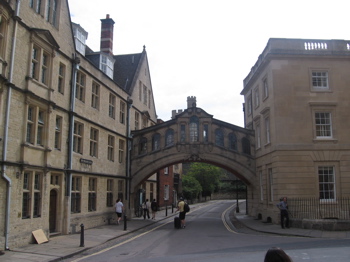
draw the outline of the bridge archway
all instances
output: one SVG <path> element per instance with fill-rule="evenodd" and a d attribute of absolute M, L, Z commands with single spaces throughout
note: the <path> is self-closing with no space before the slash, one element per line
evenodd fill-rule
<path fill-rule="evenodd" d="M 256 182 L 255 167 L 255 161 L 252 152 L 255 152 L 254 145 L 254 131 L 230 124 L 216 119 L 202 109 L 195 106 L 193 106 L 176 114 L 171 120 L 140 130 L 131 131 L 132 139 L 132 147 L 130 159 L 131 163 L 130 168 L 130 196 L 134 195 L 139 185 L 154 173 L 161 169 L 174 164 L 188 162 L 202 162 L 212 164 L 224 168 L 246 183 L 249 192 Z"/>

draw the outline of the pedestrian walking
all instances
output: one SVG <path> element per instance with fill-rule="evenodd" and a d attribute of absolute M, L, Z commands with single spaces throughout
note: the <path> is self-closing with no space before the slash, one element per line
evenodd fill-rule
<path fill-rule="evenodd" d="M 181 212 L 179 213 L 179 217 L 181 222 L 181 228 L 185 229 L 184 228 L 186 227 L 186 223 L 185 219 L 186 213 L 184 209 L 185 203 L 183 197 L 180 197 L 180 201 L 178 202 L 178 206 L 176 211 L 177 211 Z"/>
<path fill-rule="evenodd" d="M 283 197 L 282 201 L 277 204 L 276 206 L 280 209 L 280 213 L 281 227 L 283 228 L 289 228 L 289 216 L 288 209 L 287 198 L 285 197 Z M 284 226 L 284 218 L 285 220 L 286 218 L 285 227 Z"/>
<path fill-rule="evenodd" d="M 158 210 L 158 205 L 156 201 L 156 199 L 153 199 L 152 203 L 151 203 L 152 219 L 156 220 L 155 219 L 155 217 Z"/>
<path fill-rule="evenodd" d="M 124 207 L 122 202 L 120 198 L 119 197 L 116 201 L 115 208 L 117 216 L 117 222 L 118 226 L 120 223 L 121 217 L 122 219 L 122 214 L 124 211 Z"/>
<path fill-rule="evenodd" d="M 143 204 L 142 206 L 143 210 L 143 215 L 145 220 L 147 215 L 148 219 L 150 219 L 149 208 L 150 210 L 150 203 L 148 199 L 146 199 L 146 200 Z"/>

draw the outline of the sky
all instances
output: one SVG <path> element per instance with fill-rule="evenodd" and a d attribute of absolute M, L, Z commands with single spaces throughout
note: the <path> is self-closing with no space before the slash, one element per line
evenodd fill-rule
<path fill-rule="evenodd" d="M 244 128 L 242 105 L 245 99 L 239 94 L 243 89 L 243 82 L 265 47 L 270 38 L 336 39 L 350 39 L 349 14 L 350 2 L 343 0 L 326 1 L 322 0 L 296 0 L 292 1 L 272 0 L 181 0 L 174 1 L 164 0 L 68 0 L 70 8 L 72 22 L 79 24 L 88 32 L 87 44 L 93 51 L 99 51 L 101 22 L 108 13 L 114 21 L 114 36 L 113 51 L 114 55 L 140 53 L 146 46 L 157 116 L 164 121 L 170 120 L 172 110 L 187 109 L 187 96 L 196 96 L 198 106 L 215 118 Z"/>

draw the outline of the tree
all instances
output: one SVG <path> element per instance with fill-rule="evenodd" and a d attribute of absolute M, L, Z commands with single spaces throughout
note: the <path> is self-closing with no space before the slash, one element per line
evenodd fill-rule
<path fill-rule="evenodd" d="M 186 199 L 193 199 L 197 198 L 199 194 L 202 190 L 202 188 L 199 182 L 194 177 L 190 176 L 183 176 L 182 179 L 182 188 L 183 194 Z"/>
<path fill-rule="evenodd" d="M 220 168 L 209 164 L 203 163 L 192 163 L 189 169 L 187 174 L 183 177 L 189 176 L 194 177 L 200 184 L 202 188 L 202 195 L 205 196 L 210 196 L 213 192 L 219 188 L 220 182 L 220 177 L 223 176 L 223 170 Z"/>

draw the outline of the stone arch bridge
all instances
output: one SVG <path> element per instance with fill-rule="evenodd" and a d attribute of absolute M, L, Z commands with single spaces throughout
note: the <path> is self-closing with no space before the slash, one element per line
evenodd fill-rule
<path fill-rule="evenodd" d="M 171 120 L 140 130 L 131 131 L 132 141 L 132 145 L 130 159 L 130 195 L 133 196 L 136 191 L 138 185 L 162 168 L 179 163 L 190 162 L 203 162 L 212 164 L 224 168 L 246 183 L 248 190 L 248 195 L 252 187 L 256 182 L 254 153 L 254 131 L 243 128 L 215 119 L 209 114 L 194 105 L 175 115 Z"/>

